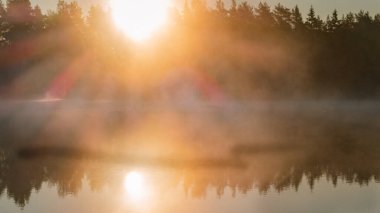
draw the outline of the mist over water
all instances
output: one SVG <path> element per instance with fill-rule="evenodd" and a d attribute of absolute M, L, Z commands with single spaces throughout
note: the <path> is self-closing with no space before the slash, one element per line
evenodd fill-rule
<path fill-rule="evenodd" d="M 360 199 L 349 196 L 369 196 L 369 190 L 375 198 L 380 192 L 377 184 L 380 180 L 378 131 L 380 123 L 377 118 L 379 102 L 263 102 L 239 104 L 233 103 L 222 106 L 194 104 L 190 106 L 182 105 L 169 107 L 135 108 L 108 102 L 61 101 L 45 102 L 1 102 L 1 164 L 0 183 L 2 195 L 0 205 L 6 209 L 24 208 L 25 212 L 36 212 L 36 202 L 49 196 L 55 206 L 70 202 L 69 209 L 74 212 L 84 211 L 102 212 L 106 206 L 114 212 L 130 209 L 135 212 L 164 212 L 177 210 L 207 212 L 209 208 L 218 209 L 216 203 L 229 202 L 223 211 L 229 212 L 233 211 L 246 212 L 256 208 L 264 212 L 306 210 L 300 200 L 313 205 L 317 202 L 327 204 L 324 208 L 328 212 L 336 208 L 348 210 L 339 203 L 338 199 L 352 199 L 352 209 L 364 212 L 376 212 L 378 208 L 374 199 L 366 199 L 367 207 L 359 205 Z M 129 173 L 134 174 L 146 195 L 134 190 L 137 195 L 131 195 L 131 190 L 124 187 Z M 72 196 L 84 206 L 79 210 L 72 202 Z M 145 209 L 138 199 L 150 199 Z M 265 204 L 276 200 L 278 208 Z M 251 202 L 258 204 L 255 208 L 246 206 Z M 284 205 L 283 200 L 291 200 L 292 204 Z M 94 199 L 102 199 L 100 203 L 93 203 Z M 50 206 L 44 205 L 43 211 L 49 210 Z M 333 203 L 329 199 L 338 200 Z"/>

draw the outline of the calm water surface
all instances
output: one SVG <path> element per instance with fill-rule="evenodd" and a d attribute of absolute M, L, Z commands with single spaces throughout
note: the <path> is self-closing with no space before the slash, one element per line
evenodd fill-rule
<path fill-rule="evenodd" d="M 191 212 L 257 212 L 266 213 L 301 212 L 370 213 L 380 212 L 380 106 L 376 103 L 269 103 L 220 106 L 164 107 L 144 108 L 104 102 L 93 103 L 77 102 L 5 102 L 0 104 L 0 212 Z"/>

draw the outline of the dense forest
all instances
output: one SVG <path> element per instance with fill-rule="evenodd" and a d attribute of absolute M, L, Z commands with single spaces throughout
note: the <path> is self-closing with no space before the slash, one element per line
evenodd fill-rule
<path fill-rule="evenodd" d="M 325 19 L 318 16 L 313 6 L 304 18 L 298 7 L 288 8 L 280 4 L 271 7 L 266 2 L 253 5 L 246 2 L 238 3 L 233 0 L 231 8 L 226 8 L 222 0 L 217 0 L 215 6 L 208 6 L 201 0 L 184 1 L 184 8 L 170 8 L 169 22 L 152 38 L 142 43 L 133 42 L 115 27 L 110 10 L 101 6 L 92 6 L 88 12 L 83 12 L 77 2 L 58 1 L 56 10 L 43 13 L 39 6 L 32 6 L 29 0 L 8 0 L 0 3 L 0 98 L 40 98 L 45 96 L 63 98 L 105 99 L 138 97 L 147 100 L 158 100 L 165 93 L 170 93 L 182 85 L 193 84 L 201 99 L 208 100 L 212 99 L 257 100 L 320 98 L 371 99 L 380 97 L 380 22 L 380 14 L 372 15 L 364 11 L 341 15 L 336 9 Z"/>

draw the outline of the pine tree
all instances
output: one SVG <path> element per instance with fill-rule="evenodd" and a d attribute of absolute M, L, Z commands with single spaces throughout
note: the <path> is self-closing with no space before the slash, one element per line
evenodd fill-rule
<path fill-rule="evenodd" d="M 378 24 L 380 24 L 380 14 L 376 14 L 374 18 L 374 21 Z"/>
<path fill-rule="evenodd" d="M 44 15 L 43 15 L 41 10 L 39 6 L 37 5 L 33 8 L 32 12 L 33 20 L 33 30 L 38 32 L 39 31 L 43 30 L 44 26 Z"/>
<path fill-rule="evenodd" d="M 80 29 L 82 29 L 84 26 L 83 14 L 82 10 L 77 1 L 72 1 L 74 2 L 69 3 L 69 11 L 71 20 L 76 27 Z"/>
<path fill-rule="evenodd" d="M 275 8 L 273 13 L 276 23 L 279 27 L 281 29 L 286 30 L 290 30 L 291 28 L 292 14 L 289 8 L 287 8 L 280 4 L 277 4 Z"/>
<path fill-rule="evenodd" d="M 255 9 L 256 17 L 260 24 L 267 27 L 271 27 L 274 26 L 275 22 L 270 6 L 266 3 L 261 3 L 261 1 Z"/>
<path fill-rule="evenodd" d="M 7 28 L 6 25 L 6 10 L 2 1 L 0 0 L 0 47 L 4 45 L 5 41 L 5 37 L 4 39 L 3 35 Z"/>
<path fill-rule="evenodd" d="M 380 35 L 380 14 L 376 14 L 374 18 L 373 19 L 374 23 L 378 26 L 376 26 L 378 29 Z"/>
<path fill-rule="evenodd" d="M 323 22 L 320 18 L 320 17 L 315 15 L 315 12 L 313 6 L 311 6 L 307 19 L 306 25 L 310 30 L 321 31 L 323 26 Z"/>
<path fill-rule="evenodd" d="M 236 14 L 239 18 L 246 19 L 247 19 L 247 20 L 252 18 L 254 14 L 254 9 L 249 3 L 245 1 L 246 2 L 244 2 L 239 5 L 238 6 Z"/>
<path fill-rule="evenodd" d="M 231 9 L 230 7 L 229 13 L 231 17 L 235 17 L 237 14 L 237 4 L 236 0 L 232 0 L 231 5 Z"/>
<path fill-rule="evenodd" d="M 341 22 L 341 26 L 345 29 L 353 29 L 355 26 L 355 15 L 351 12 L 346 15 L 344 16 L 343 17 Z"/>
<path fill-rule="evenodd" d="M 67 26 L 74 27 L 78 29 L 82 29 L 84 26 L 83 12 L 78 3 L 75 1 L 69 3 L 64 1 L 65 0 L 59 0 L 57 4 L 57 8 L 58 24 L 60 26 Z"/>
<path fill-rule="evenodd" d="M 301 14 L 298 6 L 296 6 L 292 11 L 291 17 L 291 21 L 293 29 L 297 30 L 301 30 L 304 29 L 304 24 L 302 14 Z"/>
<path fill-rule="evenodd" d="M 7 0 L 7 17 L 9 22 L 12 23 L 27 23 L 31 21 L 32 19 L 32 9 L 31 2 L 28 0 Z"/>
<path fill-rule="evenodd" d="M 6 8 L 5 8 L 3 3 L 2 0 L 0 0 L 0 28 L 1 30 L 1 26 L 4 24 L 5 24 L 7 12 L 6 13 Z"/>
<path fill-rule="evenodd" d="M 223 0 L 217 0 L 216 3 L 216 11 L 219 15 L 224 16 L 228 15 L 227 14 L 227 10 L 225 9 L 225 5 Z"/>
<path fill-rule="evenodd" d="M 6 9 L 2 1 L 3 0 L 0 0 L 0 22 L 3 21 L 5 21 L 6 17 Z"/>
<path fill-rule="evenodd" d="M 326 32 L 331 32 L 334 30 L 330 30 L 329 24 L 331 21 L 330 15 L 327 15 L 326 20 L 326 21 L 323 27 Z"/>
<path fill-rule="evenodd" d="M 368 25 L 372 23 L 373 21 L 373 20 L 368 11 L 364 12 L 362 9 L 360 12 L 355 15 L 355 17 L 358 23 L 362 25 Z"/>
<path fill-rule="evenodd" d="M 8 0 L 7 3 L 6 13 L 6 18 L 8 27 L 8 31 L 4 35 L 5 38 L 12 43 L 13 42 L 27 36 L 32 32 L 33 26 L 33 11 L 29 0 Z"/>
<path fill-rule="evenodd" d="M 326 27 L 328 32 L 332 32 L 337 30 L 340 25 L 340 21 L 341 22 L 338 17 L 338 13 L 336 9 L 335 9 L 332 14 L 331 19 L 329 15 L 328 17 L 328 20 L 326 22 Z"/>

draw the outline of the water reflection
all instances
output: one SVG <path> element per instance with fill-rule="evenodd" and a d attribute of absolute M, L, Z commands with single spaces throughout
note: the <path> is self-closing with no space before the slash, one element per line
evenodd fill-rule
<path fill-rule="evenodd" d="M 101 192 L 106 188 L 110 188 L 116 192 L 121 188 L 126 191 L 127 198 L 132 201 L 144 204 L 151 194 L 151 190 L 163 190 L 176 188 L 180 185 L 184 193 L 193 198 L 204 198 L 212 193 L 216 193 L 220 198 L 226 195 L 224 191 L 231 191 L 234 197 L 237 193 L 246 194 L 253 190 L 257 190 L 264 195 L 272 189 L 280 192 L 290 189 L 297 191 L 302 181 L 307 182 L 311 190 L 316 182 L 322 179 L 326 179 L 333 185 L 350 183 L 365 186 L 374 181 L 380 181 L 380 160 L 377 154 L 379 147 L 374 147 L 349 151 L 334 150 L 330 147 L 316 150 L 288 151 L 272 153 L 257 153 L 253 155 L 239 156 L 244 158 L 250 165 L 246 168 L 235 168 L 205 167 L 199 168 L 175 167 L 171 168 L 163 167 L 148 167 L 147 171 L 158 174 L 154 182 L 148 183 L 145 174 L 131 170 L 126 174 L 124 169 L 130 165 L 103 163 L 99 161 L 80 159 L 58 159 L 50 157 L 25 161 L 9 153 L 1 159 L 0 184 L 1 194 L 5 193 L 19 205 L 24 207 L 34 191 L 39 191 L 44 182 L 56 187 L 58 194 L 62 197 L 78 194 L 83 187 L 83 180 L 87 178 L 90 188 L 95 192 Z M 150 184 L 156 187 L 150 188 Z"/>
<path fill-rule="evenodd" d="M 179 191 L 191 198 L 202 199 L 215 195 L 220 199 L 231 195 L 235 197 L 257 191 L 263 196 L 272 191 L 282 192 L 298 190 L 302 183 L 306 183 L 314 191 L 316 183 L 325 179 L 333 186 L 350 184 L 364 187 L 371 183 L 380 182 L 380 148 L 378 130 L 380 126 L 380 120 L 375 118 L 375 109 L 349 111 L 328 109 L 303 112 L 299 110 L 260 109 L 236 111 L 232 110 L 224 111 L 219 110 L 190 112 L 161 112 L 148 115 L 142 115 L 137 119 L 124 112 L 95 110 L 91 112 L 65 110 L 57 113 L 55 106 L 44 112 L 32 113 L 25 109 L 13 116 L 1 114 L 1 134 L 7 136 L 0 139 L 0 195 L 5 195 L 19 206 L 26 206 L 32 195 L 37 195 L 45 183 L 55 187 L 59 196 L 63 198 L 80 193 L 85 186 L 84 181 L 88 184 L 92 192 L 103 193 L 108 190 L 114 195 L 125 194 L 127 203 L 134 203 L 138 206 L 152 207 L 163 199 L 163 195 Z M 26 147 L 33 151 L 22 155 L 17 155 Z M 136 166 L 142 168 L 144 172 L 135 170 Z"/>

